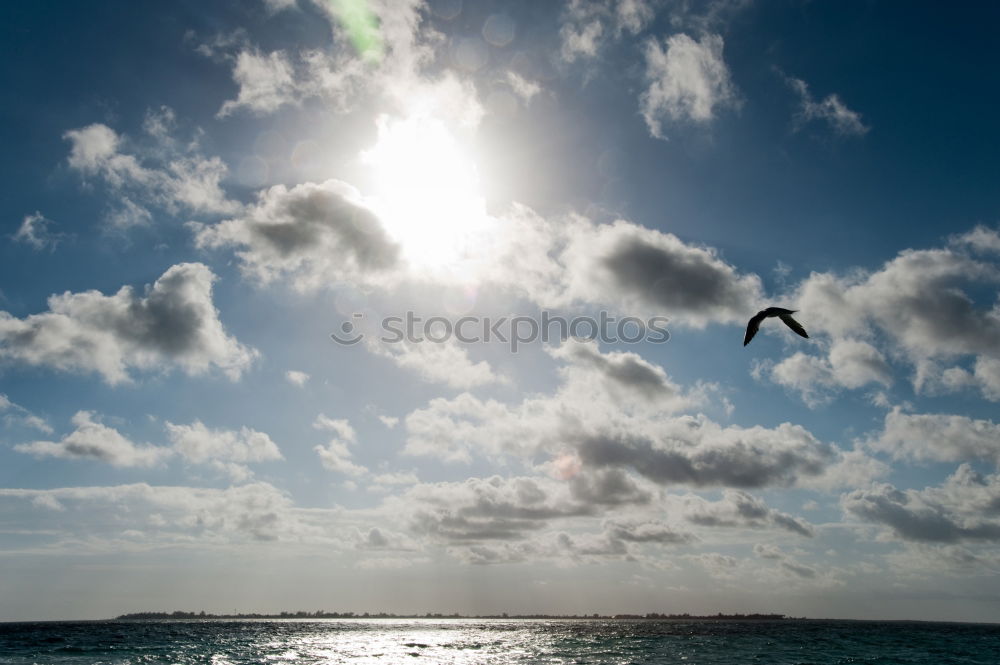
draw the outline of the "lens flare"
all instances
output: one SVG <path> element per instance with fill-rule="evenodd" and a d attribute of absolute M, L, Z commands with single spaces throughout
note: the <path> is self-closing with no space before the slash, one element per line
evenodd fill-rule
<path fill-rule="evenodd" d="M 366 60 L 379 61 L 383 57 L 384 48 L 378 16 L 370 9 L 368 0 L 330 0 L 330 6 L 341 27 L 343 28 L 356 51 Z"/>

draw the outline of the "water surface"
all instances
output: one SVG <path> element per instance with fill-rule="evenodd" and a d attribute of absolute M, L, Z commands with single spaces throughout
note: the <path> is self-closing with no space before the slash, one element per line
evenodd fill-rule
<path fill-rule="evenodd" d="M 1000 625 L 937 623 L 818 621 L 677 621 L 408 619 L 352 620 L 205 620 L 130 622 L 61 622 L 0 624 L 0 664 L 74 664 L 205 663 L 215 665 L 274 663 L 336 664 L 405 663 L 504 664 L 508 663 L 625 664 L 746 665 L 755 663 L 780 665 L 877 664 L 971 664 L 996 665 L 1000 662 Z"/>

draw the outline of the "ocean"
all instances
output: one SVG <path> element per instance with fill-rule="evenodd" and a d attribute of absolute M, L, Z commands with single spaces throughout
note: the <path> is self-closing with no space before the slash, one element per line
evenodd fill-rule
<path fill-rule="evenodd" d="M 744 621 L 561 620 L 393 619 L 379 620 L 351 619 L 343 620 L 210 620 L 127 622 L 45 622 L 0 624 L 0 664 L 119 664 L 160 663 L 226 665 L 273 663 L 419 663 L 504 664 L 508 663 L 737 665 L 918 664 L 1000 664 L 1000 625 L 982 624 L 800 620 Z"/>

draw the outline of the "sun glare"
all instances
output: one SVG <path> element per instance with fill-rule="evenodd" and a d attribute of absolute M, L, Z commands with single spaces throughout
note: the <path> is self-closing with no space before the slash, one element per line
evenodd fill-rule
<path fill-rule="evenodd" d="M 420 116 L 396 119 L 383 116 L 378 119 L 378 140 L 371 149 L 362 153 L 362 162 L 372 169 L 373 183 L 371 202 L 389 232 L 400 244 L 407 260 L 416 267 L 433 271 L 459 271 L 481 243 L 481 238 L 489 223 L 475 165 L 443 122 L 432 117 Z"/>

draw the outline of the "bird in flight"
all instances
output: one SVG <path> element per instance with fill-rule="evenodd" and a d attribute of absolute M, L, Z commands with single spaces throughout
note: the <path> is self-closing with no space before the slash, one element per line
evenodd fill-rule
<path fill-rule="evenodd" d="M 790 310 L 778 307 L 769 307 L 760 311 L 750 319 L 748 323 L 744 340 L 744 347 L 748 344 L 756 334 L 762 321 L 766 318 L 773 317 L 778 317 L 790 328 L 799 335 L 805 338 L 809 338 L 806 330 L 791 315 L 798 310 Z"/>

